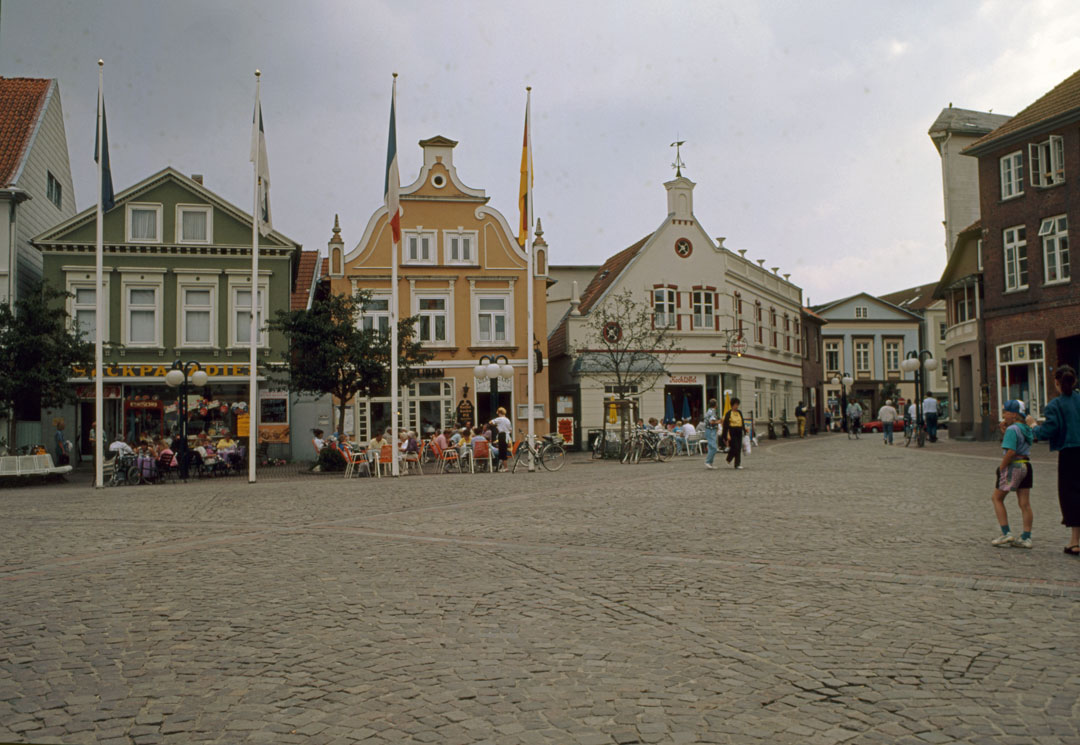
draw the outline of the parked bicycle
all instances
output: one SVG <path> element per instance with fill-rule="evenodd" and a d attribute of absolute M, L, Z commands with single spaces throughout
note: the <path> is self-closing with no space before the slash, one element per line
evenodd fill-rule
<path fill-rule="evenodd" d="M 670 432 L 644 429 L 635 429 L 629 438 L 623 445 L 621 463 L 639 463 L 642 458 L 651 458 L 659 462 L 666 462 L 674 456 L 676 449 L 674 436 Z"/>
<path fill-rule="evenodd" d="M 534 437 L 534 443 L 531 447 L 527 439 L 519 429 L 520 440 L 515 449 L 514 460 L 511 470 L 513 474 L 520 465 L 527 469 L 530 453 L 531 453 L 535 463 L 542 465 L 545 470 L 552 471 L 559 471 L 564 464 L 566 451 L 563 445 L 563 437 L 557 433 L 552 433 Z"/>

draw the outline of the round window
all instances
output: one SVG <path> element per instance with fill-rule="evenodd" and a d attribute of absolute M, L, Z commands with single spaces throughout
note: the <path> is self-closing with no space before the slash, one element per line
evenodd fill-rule
<path fill-rule="evenodd" d="M 445 176 L 441 174 L 435 174 L 431 180 L 432 185 L 438 188 L 442 188 L 445 186 L 446 182 Z"/>

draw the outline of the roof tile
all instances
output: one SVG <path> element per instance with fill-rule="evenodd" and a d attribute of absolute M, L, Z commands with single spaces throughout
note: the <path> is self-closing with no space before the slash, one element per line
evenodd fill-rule
<path fill-rule="evenodd" d="M 12 185 L 33 133 L 52 81 L 48 79 L 18 78 L 0 78 L 0 188 Z"/>
<path fill-rule="evenodd" d="M 306 309 L 312 285 L 316 276 L 316 269 L 320 262 L 320 256 L 318 251 L 302 251 L 300 255 L 295 286 L 290 298 L 290 310 L 301 310 Z"/>
<path fill-rule="evenodd" d="M 1080 69 L 1040 98 L 1006 122 L 970 145 L 965 151 L 970 151 L 993 142 L 1013 133 L 1035 125 L 1056 116 L 1080 109 Z"/>

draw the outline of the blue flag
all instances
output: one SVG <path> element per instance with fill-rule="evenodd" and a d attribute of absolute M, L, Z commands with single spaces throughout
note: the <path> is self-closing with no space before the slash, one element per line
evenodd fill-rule
<path fill-rule="evenodd" d="M 104 104 L 102 100 L 100 124 L 101 128 L 101 179 L 100 190 L 102 208 L 103 212 L 111 209 L 115 206 L 114 191 L 112 181 L 108 147 L 107 128 Z M 99 139 L 96 131 L 94 157 L 95 162 L 99 162 L 99 156 L 98 145 Z"/>

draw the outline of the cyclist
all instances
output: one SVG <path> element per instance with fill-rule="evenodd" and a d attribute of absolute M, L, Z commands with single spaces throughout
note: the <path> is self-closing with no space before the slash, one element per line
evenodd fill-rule
<path fill-rule="evenodd" d="M 848 404 L 846 412 L 849 420 L 849 437 L 852 433 L 857 439 L 858 437 L 861 425 L 862 407 L 857 401 L 853 401 Z"/>

